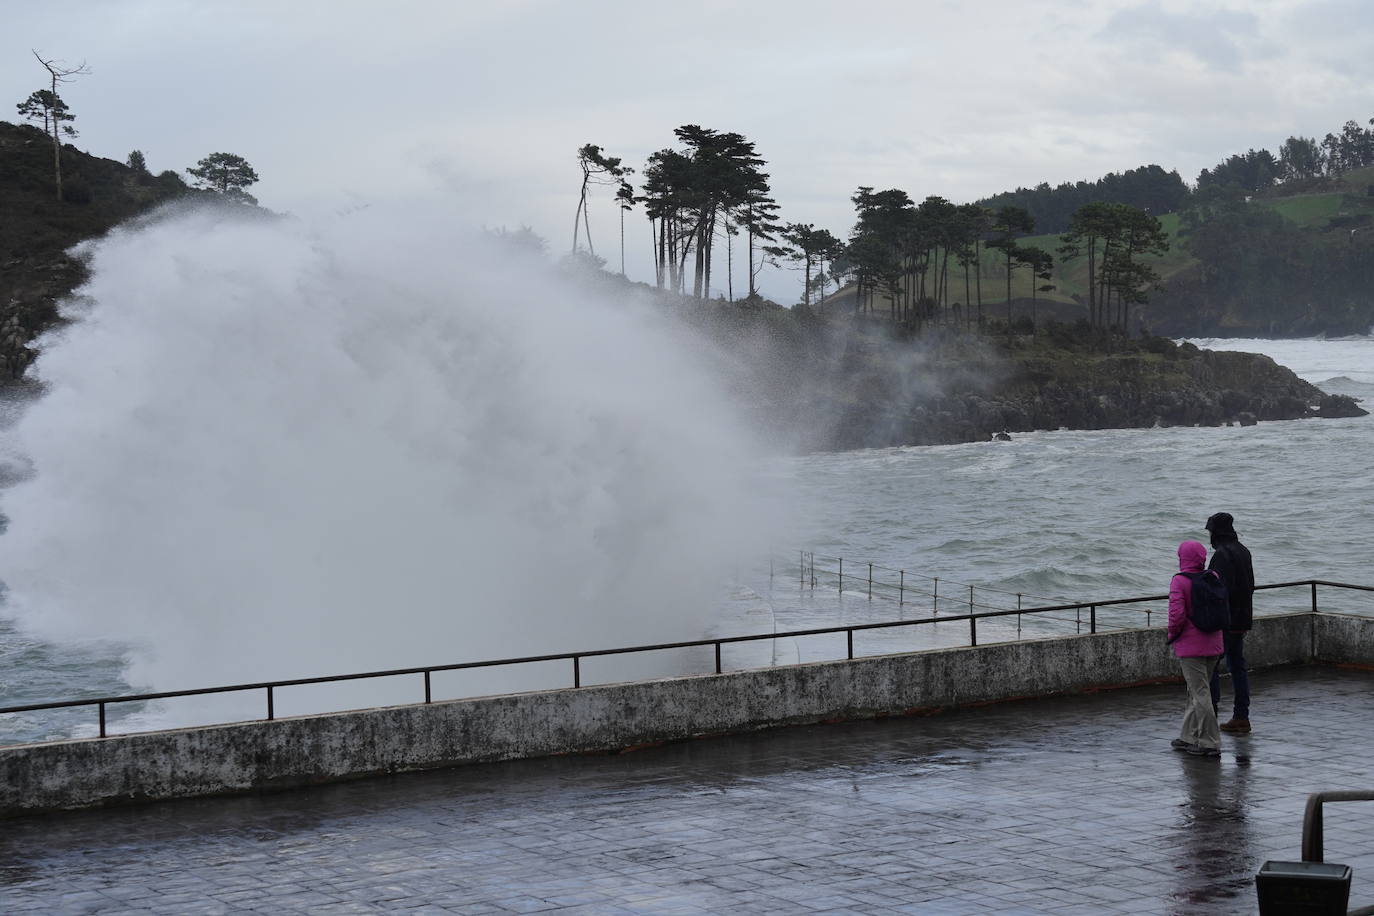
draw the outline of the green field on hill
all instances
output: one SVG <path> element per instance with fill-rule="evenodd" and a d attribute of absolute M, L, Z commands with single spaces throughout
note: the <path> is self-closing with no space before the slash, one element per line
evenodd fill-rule
<path fill-rule="evenodd" d="M 1320 189 L 1307 193 L 1252 198 L 1251 206 L 1269 207 L 1297 226 L 1315 230 L 1340 229 L 1343 221 L 1374 221 L 1374 168 L 1356 169 L 1337 178 L 1322 180 Z M 1037 298 L 1053 302 L 1067 303 L 1087 298 L 1087 261 L 1082 257 L 1061 264 L 1058 249 L 1062 243 L 1060 235 L 1035 235 L 1019 240 L 1020 244 L 1037 246 L 1054 254 L 1056 262 L 1051 282 L 1057 289 L 1047 293 L 1035 292 Z M 1164 282 L 1196 264 L 1185 248 L 1179 234 L 1181 217 L 1176 212 L 1160 216 L 1161 225 L 1169 237 L 1170 250 L 1163 258 L 1148 258 Z M 995 251 L 987 251 L 981 264 L 982 298 L 984 306 L 1006 302 L 1006 261 Z M 1023 268 L 1013 272 L 1012 299 L 1029 298 L 1032 294 L 1031 276 Z M 963 276 L 952 270 L 950 284 L 953 298 L 962 298 Z"/>

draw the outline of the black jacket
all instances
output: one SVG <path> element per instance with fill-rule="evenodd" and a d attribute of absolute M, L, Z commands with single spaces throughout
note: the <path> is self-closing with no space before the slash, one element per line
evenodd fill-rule
<path fill-rule="evenodd" d="M 1237 631 L 1247 631 L 1252 628 L 1254 579 L 1251 555 L 1249 551 L 1234 535 L 1229 536 L 1213 533 L 1213 552 L 1208 568 L 1217 572 L 1227 586 L 1231 620 L 1228 630 Z"/>

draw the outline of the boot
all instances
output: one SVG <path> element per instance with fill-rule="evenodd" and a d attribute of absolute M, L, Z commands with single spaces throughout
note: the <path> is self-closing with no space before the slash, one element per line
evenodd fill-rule
<path fill-rule="evenodd" d="M 1248 718 L 1233 717 L 1231 720 L 1220 725 L 1219 727 L 1221 731 L 1233 734 L 1248 734 L 1252 731 Z"/>

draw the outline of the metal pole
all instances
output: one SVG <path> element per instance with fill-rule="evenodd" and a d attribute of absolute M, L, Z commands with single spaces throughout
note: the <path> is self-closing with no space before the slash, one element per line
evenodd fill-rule
<path fill-rule="evenodd" d="M 425 698 L 424 702 L 427 704 L 431 704 L 432 700 L 431 685 L 431 672 L 427 669 L 424 673 L 424 688 Z"/>
<path fill-rule="evenodd" d="M 1309 794 L 1305 811 L 1302 844 L 1302 862 L 1324 862 L 1323 842 L 1324 841 L 1323 804 L 1327 802 L 1366 801 L 1374 801 L 1374 792 L 1364 791 L 1330 791 Z M 1367 912 L 1365 908 L 1350 912 Z"/>
<path fill-rule="evenodd" d="M 715 673 L 718 674 L 722 673 L 721 650 L 721 644 L 718 640 L 715 644 Z"/>
<path fill-rule="evenodd" d="M 899 607 L 904 605 L 904 570 L 901 569 L 899 577 Z"/>
<path fill-rule="evenodd" d="M 1075 608 L 1076 616 L 1076 633 L 1081 635 L 1081 612 L 1082 608 L 1080 607 Z"/>
<path fill-rule="evenodd" d="M 1323 863 L 1323 822 L 1322 797 L 1321 793 L 1312 793 L 1308 798 L 1305 814 L 1302 847 L 1302 861 Z"/>
<path fill-rule="evenodd" d="M 872 583 L 873 579 L 872 575 L 873 563 L 868 563 L 868 597 L 870 601 L 872 598 Z"/>
<path fill-rule="evenodd" d="M 970 615 L 969 619 L 970 625 L 970 632 L 971 646 L 977 647 L 976 617 Z"/>
<path fill-rule="evenodd" d="M 933 589 L 933 604 L 932 606 L 933 616 L 938 615 L 938 590 L 939 578 L 937 577 L 932 581 L 934 582 Z"/>
<path fill-rule="evenodd" d="M 580 688 L 580 657 L 575 655 L 572 658 L 573 662 L 574 672 L 574 688 Z"/>
<path fill-rule="evenodd" d="M 974 614 L 974 585 L 969 585 L 969 613 Z"/>
<path fill-rule="evenodd" d="M 1022 593 L 1017 593 L 1017 607 L 1018 613 L 1016 618 L 1017 624 L 1017 638 L 1021 638 L 1022 628 L 1022 618 L 1020 612 L 1022 608 Z"/>
<path fill-rule="evenodd" d="M 1317 588 L 1317 584 L 1314 580 L 1311 584 L 1311 601 L 1312 613 L 1318 613 Z"/>
<path fill-rule="evenodd" d="M 266 687 L 267 693 L 267 718 L 269 721 L 274 719 L 274 702 L 273 687 L 271 686 Z"/>
<path fill-rule="evenodd" d="M 1090 608 L 1090 633 L 1096 634 L 1096 605 L 1092 605 Z"/>
<path fill-rule="evenodd" d="M 104 738 L 107 736 L 106 731 L 106 706 L 103 702 L 99 704 L 99 737 Z"/>
<path fill-rule="evenodd" d="M 838 591 L 842 594 L 843 588 L 843 558 L 841 557 L 838 561 L 839 578 L 838 581 Z"/>
<path fill-rule="evenodd" d="M 847 649 L 848 659 L 852 660 L 854 658 L 853 647 L 853 631 L 852 628 L 847 629 Z"/>

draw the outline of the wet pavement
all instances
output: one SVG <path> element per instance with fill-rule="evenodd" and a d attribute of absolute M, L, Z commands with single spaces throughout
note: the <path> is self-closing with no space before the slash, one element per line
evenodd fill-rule
<path fill-rule="evenodd" d="M 1253 874 L 1267 859 L 1299 859 L 1305 796 L 1319 790 L 1374 789 L 1373 673 L 1320 667 L 1261 672 L 1255 676 L 1254 734 L 1224 738 L 1221 760 L 1193 758 L 1168 749 L 1183 713 L 1183 686 L 1137 688 L 1069 698 L 1012 702 L 937 716 L 806 727 L 668 745 L 615 755 L 569 757 L 476 766 L 250 797 L 183 801 L 0 822 L 0 913 L 692 913 L 1254 913 Z M 1346 803 L 1326 808 L 1326 858 L 1355 868 L 1351 906 L 1374 902 L 1374 832 L 1365 828 L 1374 804 Z"/>

